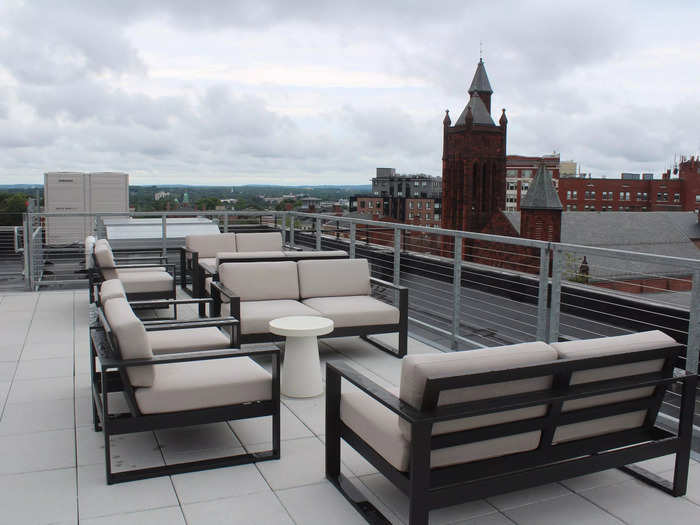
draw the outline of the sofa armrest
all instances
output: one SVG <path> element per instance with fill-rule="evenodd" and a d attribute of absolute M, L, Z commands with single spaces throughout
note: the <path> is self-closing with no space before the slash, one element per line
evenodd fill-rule
<path fill-rule="evenodd" d="M 397 285 L 385 280 L 379 279 L 374 277 L 370 277 L 371 284 L 375 284 L 381 286 L 387 287 L 396 290 L 407 290 L 407 287 L 401 285 Z"/>
<path fill-rule="evenodd" d="M 229 317 L 221 317 L 203 318 L 191 320 L 161 320 L 143 321 L 142 323 L 147 331 L 158 331 L 189 328 L 214 327 L 224 327 L 233 326 L 238 324 L 238 320 L 231 316 Z"/>
<path fill-rule="evenodd" d="M 152 306 L 153 308 L 164 307 L 169 305 L 192 304 L 205 304 L 214 302 L 212 298 L 188 298 L 184 299 L 161 299 L 151 300 L 131 301 L 128 303 L 132 306 L 140 306 L 145 307 Z"/>
<path fill-rule="evenodd" d="M 151 358 L 133 359 L 124 360 L 104 357 L 100 359 L 101 365 L 105 368 L 114 368 L 175 363 L 238 357 L 246 357 L 256 355 L 271 355 L 276 356 L 279 360 L 279 349 L 252 349 L 246 348 L 245 350 L 235 349 L 197 350 L 199 351 L 174 354 L 163 354 L 155 356 Z"/>
<path fill-rule="evenodd" d="M 211 295 L 214 302 L 212 304 L 210 308 L 211 316 L 215 317 L 220 315 L 222 302 L 226 302 L 230 304 L 230 315 L 240 320 L 240 297 L 238 296 L 219 281 L 215 281 L 213 280 L 211 284 Z"/>
<path fill-rule="evenodd" d="M 410 405 L 404 402 L 383 387 L 344 363 L 340 362 L 328 362 L 326 365 L 326 374 L 327 390 L 330 392 L 334 388 L 340 386 L 340 379 L 343 378 L 354 385 L 375 400 L 402 418 L 412 423 L 415 422 L 428 421 L 432 418 L 430 414 L 426 414 L 416 409 Z M 327 394 L 327 398 L 333 397 Z"/>

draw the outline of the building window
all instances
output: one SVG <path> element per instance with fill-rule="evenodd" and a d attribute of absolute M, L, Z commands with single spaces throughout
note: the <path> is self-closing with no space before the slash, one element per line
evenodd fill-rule
<path fill-rule="evenodd" d="M 572 193 L 573 199 L 577 199 L 577 190 L 573 190 Z"/>
<path fill-rule="evenodd" d="M 572 198 L 572 194 L 571 190 L 567 190 L 566 197 L 567 200 L 570 200 Z"/>
<path fill-rule="evenodd" d="M 414 206 L 413 203 L 413 201 L 409 201 L 409 209 L 411 209 L 412 210 Z"/>
<path fill-rule="evenodd" d="M 439 214 L 435 213 L 437 214 L 434 214 L 434 219 L 435 221 L 439 221 L 440 219 L 440 218 Z"/>
<path fill-rule="evenodd" d="M 625 196 L 624 192 L 620 192 L 619 195 L 619 200 L 624 200 L 624 194 Z"/>
<path fill-rule="evenodd" d="M 409 220 L 412 220 L 413 218 L 413 213 L 409 213 Z"/>
<path fill-rule="evenodd" d="M 423 202 L 419 201 L 417 203 L 417 209 L 419 209 L 419 211 L 422 207 L 422 203 Z"/>
<path fill-rule="evenodd" d="M 586 190 L 584 194 L 584 198 L 587 200 L 591 200 L 595 199 L 595 191 L 590 190 Z"/>
<path fill-rule="evenodd" d="M 381 201 L 376 201 L 376 208 L 378 208 L 378 209 L 382 207 L 381 205 Z"/>
<path fill-rule="evenodd" d="M 527 192 L 529 188 L 529 183 L 522 183 L 521 186 L 521 192 Z"/>
<path fill-rule="evenodd" d="M 678 203 L 680 200 L 680 194 L 678 193 L 674 193 L 674 202 Z"/>
<path fill-rule="evenodd" d="M 508 182 L 507 185 L 507 189 L 511 191 L 515 191 L 516 189 L 516 183 L 514 182 Z"/>
<path fill-rule="evenodd" d="M 426 213 L 425 215 L 425 219 L 426 221 L 430 220 L 430 215 Z"/>
<path fill-rule="evenodd" d="M 668 201 L 668 194 L 669 193 L 665 192 L 663 194 L 663 199 L 664 201 Z"/>
<path fill-rule="evenodd" d="M 517 177 L 518 175 L 518 171 L 515 169 L 508 169 L 506 175 L 512 177 Z"/>
<path fill-rule="evenodd" d="M 648 194 L 647 192 L 643 192 L 642 197 L 643 200 L 648 200 Z"/>
<path fill-rule="evenodd" d="M 532 177 L 532 170 L 528 169 L 526 170 L 522 170 L 521 173 L 521 177 Z"/>
<path fill-rule="evenodd" d="M 360 202 L 359 200 L 359 207 L 361 208 L 365 208 L 366 204 L 365 201 L 361 200 Z"/>
<path fill-rule="evenodd" d="M 433 204 L 429 201 L 427 202 L 426 203 L 426 209 L 430 209 L 432 205 Z"/>

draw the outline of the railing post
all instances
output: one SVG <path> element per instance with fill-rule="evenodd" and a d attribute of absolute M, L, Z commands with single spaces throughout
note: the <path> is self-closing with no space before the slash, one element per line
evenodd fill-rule
<path fill-rule="evenodd" d="M 25 283 L 30 291 L 32 286 L 31 273 L 31 219 L 28 213 L 23 213 L 23 238 L 24 250 L 23 254 L 24 258 L 24 271 Z"/>
<path fill-rule="evenodd" d="M 356 223 L 352 222 L 350 223 L 349 254 L 350 258 L 353 259 L 356 257 Z"/>
<path fill-rule="evenodd" d="M 452 348 L 455 349 L 457 348 L 461 313 L 461 279 L 462 257 L 462 252 L 463 238 L 455 235 L 454 242 L 453 265 L 453 290 L 452 333 Z"/>
<path fill-rule="evenodd" d="M 400 283 L 400 274 L 401 252 L 401 229 L 395 227 L 394 232 L 394 244 L 393 279 L 393 283 L 398 286 Z M 394 301 L 397 308 L 399 304 L 399 292 L 395 290 L 394 297 Z"/>
<path fill-rule="evenodd" d="M 557 342 L 559 338 L 560 306 L 561 294 L 561 283 L 563 264 L 563 254 L 561 248 L 555 246 L 553 251 L 552 275 L 550 308 L 549 315 L 549 323 L 548 336 L 546 342 Z"/>
<path fill-rule="evenodd" d="M 293 213 L 294 212 L 290 212 L 290 238 L 289 243 L 292 248 L 296 247 L 295 246 L 295 217 Z"/>
<path fill-rule="evenodd" d="M 540 247 L 540 261 L 539 282 L 537 312 L 537 324 L 536 339 L 539 341 L 547 341 L 547 325 L 548 321 L 547 314 L 548 290 L 549 286 L 549 273 L 551 246 Z"/>
<path fill-rule="evenodd" d="M 229 231 L 229 215 L 227 210 L 224 215 L 224 233 L 228 233 Z"/>
<path fill-rule="evenodd" d="M 164 213 L 161 218 L 162 240 L 162 256 L 165 257 L 167 256 L 167 218 Z"/>
<path fill-rule="evenodd" d="M 692 280 L 691 298 L 689 316 L 688 337 L 686 355 L 686 370 L 693 373 L 697 373 L 699 360 L 700 348 L 700 270 L 694 270 Z"/>
<path fill-rule="evenodd" d="M 315 227 L 316 247 L 316 251 L 320 251 L 321 249 L 321 220 L 318 216 L 315 221 Z"/>

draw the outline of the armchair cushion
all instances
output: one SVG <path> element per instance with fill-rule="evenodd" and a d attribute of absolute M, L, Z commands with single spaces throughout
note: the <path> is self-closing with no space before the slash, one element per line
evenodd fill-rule
<path fill-rule="evenodd" d="M 399 310 L 393 306 L 369 296 L 359 295 L 357 296 L 327 297 L 318 297 L 305 299 L 301 302 L 319 312 L 322 316 L 333 320 L 335 327 L 390 324 L 397 324 L 399 320 Z"/>
<path fill-rule="evenodd" d="M 371 294 L 369 265 L 367 259 L 342 259 L 338 260 L 304 260 L 298 262 L 299 288 L 302 299 L 322 297 L 366 295 Z"/>
<path fill-rule="evenodd" d="M 589 358 L 675 346 L 678 342 L 659 330 L 651 331 L 620 336 L 552 343 L 552 347 L 556 350 L 561 359 Z M 553 440 L 559 442 L 602 434 L 642 426 L 646 416 L 646 409 L 615 416 L 558 427 Z M 663 359 L 655 359 L 573 372 L 571 380 L 571 384 L 580 384 L 660 371 L 663 365 Z M 647 397 L 653 394 L 654 389 L 650 387 L 634 389 L 602 395 L 592 396 L 565 402 L 562 407 L 563 412 Z"/>
<path fill-rule="evenodd" d="M 507 346 L 488 348 L 452 353 L 426 354 L 410 355 L 404 358 L 402 363 L 400 397 L 403 401 L 420 410 L 422 406 L 426 382 L 430 379 L 514 368 L 553 361 L 557 359 L 556 351 L 544 342 L 532 342 Z M 438 405 L 444 405 L 505 396 L 551 388 L 552 376 L 539 377 L 443 391 L 438 400 Z M 543 416 L 546 412 L 546 406 L 542 405 L 438 423 L 433 428 L 433 434 L 441 434 L 507 422 Z M 405 438 L 410 440 L 410 426 L 402 421 L 400 425 Z"/>
<path fill-rule="evenodd" d="M 102 304 L 106 303 L 110 299 L 119 297 L 122 298 L 126 298 L 126 292 L 122 283 L 119 279 L 110 279 L 102 283 L 100 287 L 100 299 Z"/>
<path fill-rule="evenodd" d="M 115 263 L 112 251 L 108 243 L 105 239 L 98 239 L 95 244 L 94 253 L 95 259 L 105 280 L 118 278 L 117 271 L 114 269 Z"/>
<path fill-rule="evenodd" d="M 231 344 L 230 338 L 223 333 L 217 327 L 203 327 L 199 328 L 177 329 L 168 330 L 148 331 L 147 334 L 152 351 L 155 355 L 164 354 L 204 350 L 229 348 Z"/>
<path fill-rule="evenodd" d="M 219 266 L 219 274 L 221 282 L 240 297 L 242 301 L 282 300 L 286 299 L 295 300 L 299 299 L 299 284 L 297 274 L 297 263 L 290 261 L 282 261 L 278 262 L 238 263 L 225 263 Z"/>
<path fill-rule="evenodd" d="M 122 359 L 152 358 L 153 354 L 147 334 L 142 323 L 136 316 L 125 298 L 111 298 L 104 305 L 104 313 L 117 341 Z M 127 372 L 132 386 L 150 387 L 154 380 L 154 367 L 150 365 L 135 367 L 128 367 Z"/>
<path fill-rule="evenodd" d="M 340 419 L 365 441 L 390 464 L 399 470 L 405 472 L 409 470 L 410 444 L 401 428 L 399 416 L 382 405 L 361 391 L 350 391 L 342 393 L 340 405 Z M 539 445 L 540 431 L 533 431 L 512 436 L 508 436 L 435 450 L 431 452 L 431 467 L 434 468 L 496 457 L 534 449 Z"/>
<path fill-rule="evenodd" d="M 242 334 L 248 334 L 269 333 L 269 321 L 280 317 L 304 315 L 307 316 L 320 316 L 319 312 L 295 300 L 269 300 L 265 301 L 244 301 L 240 303 L 241 331 Z M 229 304 L 222 304 L 222 315 L 230 315 L 224 311 L 231 308 Z"/>
<path fill-rule="evenodd" d="M 236 237 L 234 233 L 220 233 L 218 234 L 199 234 L 186 236 L 185 241 L 185 245 L 188 250 L 198 252 L 199 258 L 215 257 L 217 251 L 236 251 Z"/>
<path fill-rule="evenodd" d="M 173 290 L 173 277 L 166 272 L 148 271 L 137 271 L 123 272 L 119 271 L 117 276 L 122 282 L 127 293 L 156 292 L 166 292 Z"/>
<path fill-rule="evenodd" d="M 135 397 L 140 411 L 145 414 L 163 413 L 198 409 L 265 400 L 270 400 L 272 396 L 272 379 L 270 373 L 248 357 L 230 358 L 167 364 L 155 366 L 155 376 L 151 387 L 135 389 Z"/>
<path fill-rule="evenodd" d="M 277 232 L 263 232 L 261 233 L 240 233 L 236 234 L 236 251 L 241 252 L 282 251 L 283 246 L 281 233 Z M 218 250 L 222 252 L 227 250 Z"/>

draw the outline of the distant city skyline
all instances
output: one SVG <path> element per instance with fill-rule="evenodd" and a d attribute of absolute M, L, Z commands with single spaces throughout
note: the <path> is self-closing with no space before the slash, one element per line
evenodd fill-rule
<path fill-rule="evenodd" d="M 446 108 L 455 120 L 467 101 L 467 91 L 483 44 L 483 55 L 493 87 L 492 115 L 496 120 L 505 106 L 508 118 L 508 155 L 539 155 L 559 151 L 563 160 L 573 159 L 595 177 L 618 177 L 621 172 L 661 172 L 672 166 L 674 155 L 692 155 L 700 152 L 700 69 L 700 37 L 695 28 L 700 9 L 689 2 L 566 2 L 501 2 L 491 5 L 447 1 L 436 7 L 422 2 L 347 3 L 330 6 L 323 2 L 243 1 L 237 2 L 209 1 L 196 6 L 157 0 L 149 2 L 32 1 L 7 0 L 0 5 L 0 184 L 41 183 L 44 171 L 128 171 L 131 184 L 276 185 L 366 184 L 378 166 L 393 166 L 399 172 L 441 175 L 442 121 Z"/>

